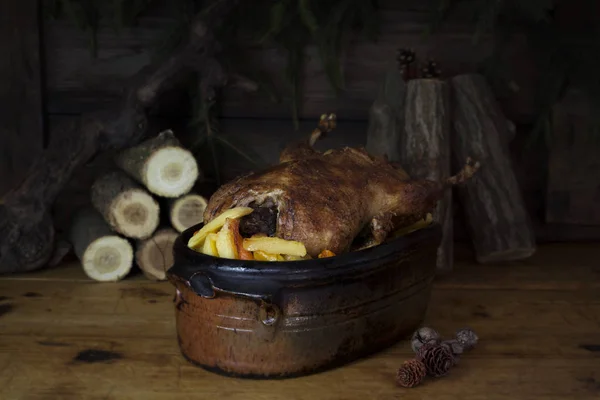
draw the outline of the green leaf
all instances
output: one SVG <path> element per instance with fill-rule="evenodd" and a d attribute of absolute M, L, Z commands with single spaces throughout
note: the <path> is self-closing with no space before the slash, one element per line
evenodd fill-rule
<path fill-rule="evenodd" d="M 319 25 L 315 16 L 311 9 L 310 0 L 298 0 L 298 8 L 299 14 L 303 23 L 308 29 L 312 35 L 316 35 L 319 29 Z"/>
<path fill-rule="evenodd" d="M 236 153 L 254 165 L 259 165 L 260 163 L 258 161 L 248 154 L 249 152 L 243 150 L 238 146 L 237 146 L 227 139 L 222 135 L 218 135 L 214 137 L 216 138 L 215 139 L 220 142 L 227 147 L 228 147 Z"/>
<path fill-rule="evenodd" d="M 292 92 L 292 119 L 296 130 L 299 130 L 299 108 L 303 98 L 301 89 L 302 85 L 302 80 L 301 75 L 304 64 L 304 46 L 301 44 L 296 44 L 295 47 L 288 49 L 288 60 L 286 68 L 286 77 Z"/>
<path fill-rule="evenodd" d="M 286 10 L 286 6 L 284 2 L 278 0 L 270 9 L 270 22 L 269 27 L 267 31 L 259 41 L 259 43 L 264 43 L 270 38 L 279 34 L 283 28 L 284 16 Z"/>
<path fill-rule="evenodd" d="M 344 82 L 343 73 L 340 60 L 342 39 L 351 27 L 356 13 L 356 8 L 352 8 L 354 0 L 343 0 L 337 6 L 329 15 L 328 22 L 324 29 L 320 31 L 318 40 L 319 52 L 325 71 L 330 83 L 336 94 L 344 88 Z"/>

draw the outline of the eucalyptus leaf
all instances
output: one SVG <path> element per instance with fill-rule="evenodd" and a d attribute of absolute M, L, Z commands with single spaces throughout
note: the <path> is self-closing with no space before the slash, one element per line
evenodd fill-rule
<path fill-rule="evenodd" d="M 311 0 L 298 0 L 298 7 L 299 13 L 304 24 L 313 35 L 316 35 L 319 29 L 319 24 L 316 17 L 313 13 L 311 6 Z"/>
<path fill-rule="evenodd" d="M 247 149 L 243 151 L 240 146 L 235 145 L 234 143 L 230 141 L 223 135 L 219 135 L 214 138 L 220 142 L 224 145 L 232 150 L 237 154 L 241 156 L 252 164 L 255 165 L 260 165 L 265 164 L 263 160 L 255 155 L 254 157 L 249 153 L 254 153 Z"/>

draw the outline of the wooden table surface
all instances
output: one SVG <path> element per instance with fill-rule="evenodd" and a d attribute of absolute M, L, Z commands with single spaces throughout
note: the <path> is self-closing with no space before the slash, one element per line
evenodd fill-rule
<path fill-rule="evenodd" d="M 508 399 L 515 400 L 538 399 L 600 399 L 600 251 L 596 245 L 546 245 L 529 261 L 500 266 L 485 266 L 459 261 L 453 273 L 436 281 L 425 323 L 448 336 L 462 326 L 471 326 L 480 336 L 480 343 L 444 378 L 429 380 L 417 388 L 405 389 L 394 386 L 395 371 L 402 361 L 412 356 L 408 341 L 403 341 L 383 352 L 341 368 L 308 377 L 271 381 L 253 381 L 218 376 L 188 364 L 179 353 L 176 341 L 171 287 L 167 282 L 153 283 L 138 275 L 117 283 L 90 282 L 76 264 L 25 275 L 0 277 L 0 400 L 54 399 L 59 400 L 111 399 L 176 400 L 231 398 L 255 400 L 274 399 L 437 399 Z M 102 350 L 113 356 L 113 360 L 90 362 L 90 350 Z"/>

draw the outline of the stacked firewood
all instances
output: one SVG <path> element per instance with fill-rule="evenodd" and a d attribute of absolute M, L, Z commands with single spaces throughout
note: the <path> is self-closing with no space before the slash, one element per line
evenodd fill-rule
<path fill-rule="evenodd" d="M 481 263 L 492 263 L 512 261 L 527 258 L 535 252 L 536 246 L 534 233 L 511 162 L 508 145 L 514 134 L 514 127 L 504 116 L 490 87 L 483 76 L 474 73 L 443 78 L 437 64 L 430 60 L 420 68 L 415 67 L 416 59 L 415 53 L 409 50 L 400 50 L 398 56 L 399 68 L 392 69 L 385 78 L 378 97 L 371 107 L 367 140 L 367 150 L 374 155 L 384 155 L 403 166 L 412 178 L 429 179 L 440 181 L 451 175 L 452 164 L 460 165 L 468 155 L 482 164 L 478 175 L 457 190 L 455 203 L 452 192 L 448 191 L 443 200 L 439 202 L 433 218 L 443 227 L 443 238 L 438 250 L 438 269 L 447 271 L 453 268 L 453 213 L 457 202 L 461 204 L 477 261 Z"/>
<path fill-rule="evenodd" d="M 92 279 L 100 281 L 117 281 L 128 275 L 136 264 L 149 280 L 166 280 L 166 272 L 173 264 L 172 248 L 178 233 L 202 221 L 207 199 L 192 190 L 201 175 L 196 160 L 191 152 L 183 147 L 171 131 L 167 130 L 136 146 L 126 149 L 118 154 L 115 161 L 115 170 L 98 177 L 91 188 L 91 207 L 80 211 L 74 219 L 70 234 L 70 240 L 86 274 Z"/>

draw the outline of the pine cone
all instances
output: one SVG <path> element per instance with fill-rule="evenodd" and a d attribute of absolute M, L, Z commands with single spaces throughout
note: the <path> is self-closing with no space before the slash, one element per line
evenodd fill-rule
<path fill-rule="evenodd" d="M 433 377 L 439 377 L 447 375 L 451 367 L 455 365 L 456 361 L 451 351 L 445 346 L 438 344 L 424 344 L 419 350 L 417 354 L 417 359 L 421 360 L 425 366 L 427 371 L 427 374 Z"/>
<path fill-rule="evenodd" d="M 456 339 L 462 344 L 465 351 L 472 349 L 476 345 L 478 341 L 478 337 L 474 331 L 469 328 L 464 328 L 457 331 L 456 335 Z"/>
<path fill-rule="evenodd" d="M 452 340 L 447 340 L 442 342 L 441 345 L 447 347 L 447 349 L 451 351 L 453 355 L 457 356 L 463 353 L 464 352 L 464 348 L 463 344 L 456 339 L 450 339 Z"/>
<path fill-rule="evenodd" d="M 396 383 L 400 386 L 408 388 L 411 388 L 418 385 L 422 382 L 426 375 L 426 368 L 422 361 L 416 359 L 412 359 L 404 362 L 398 370 L 396 377 Z"/>
<path fill-rule="evenodd" d="M 413 335 L 411 341 L 411 348 L 416 354 L 424 344 L 438 344 L 441 340 L 440 336 L 434 329 L 427 327 L 420 327 Z"/>
<path fill-rule="evenodd" d="M 421 74 L 423 78 L 439 78 L 441 74 L 441 70 L 438 68 L 438 64 L 434 61 L 433 60 L 429 60 L 423 67 L 421 71 Z"/>
<path fill-rule="evenodd" d="M 402 49 L 402 48 L 397 50 L 397 60 L 400 66 L 406 66 L 414 62 L 416 57 L 415 52 L 411 49 Z"/>

